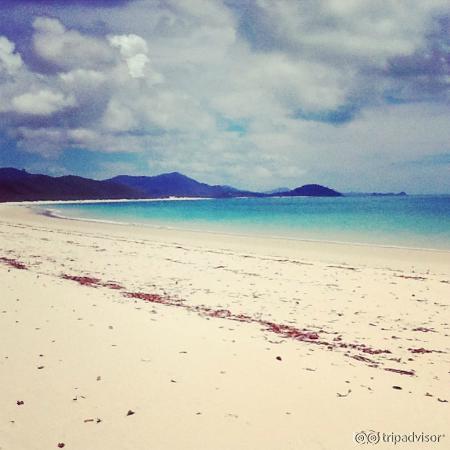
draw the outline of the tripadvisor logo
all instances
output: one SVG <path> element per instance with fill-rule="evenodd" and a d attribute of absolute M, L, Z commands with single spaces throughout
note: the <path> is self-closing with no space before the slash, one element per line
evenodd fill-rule
<path fill-rule="evenodd" d="M 439 443 L 445 438 L 445 434 L 429 434 L 422 432 L 418 433 L 414 432 L 408 433 L 395 433 L 393 432 L 389 433 L 370 430 L 371 431 L 362 431 L 354 434 L 354 441 L 358 444 L 371 444 L 375 445 L 381 442 L 384 443 L 390 443 L 395 445 L 403 443 L 419 443 L 423 444 L 432 443 Z"/>

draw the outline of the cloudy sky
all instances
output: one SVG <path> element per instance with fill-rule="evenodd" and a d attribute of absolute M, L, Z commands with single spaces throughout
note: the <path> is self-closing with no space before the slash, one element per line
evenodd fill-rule
<path fill-rule="evenodd" d="M 259 190 L 282 186 L 294 187 L 315 181 L 342 190 L 432 192 L 450 193 L 450 10 L 447 0 L 77 0 L 2 0 L 0 4 L 0 166 L 12 166 L 55 175 L 70 173 L 101 179 L 119 174 L 154 174 L 176 170 L 206 182 Z"/>

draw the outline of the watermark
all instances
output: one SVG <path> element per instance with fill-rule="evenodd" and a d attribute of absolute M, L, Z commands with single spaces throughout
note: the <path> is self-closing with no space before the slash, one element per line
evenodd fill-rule
<path fill-rule="evenodd" d="M 371 430 L 369 431 L 361 431 L 353 434 L 354 442 L 358 444 L 370 444 L 375 445 L 379 443 L 387 443 L 396 445 L 417 443 L 415 444 L 433 444 L 442 442 L 445 438 L 445 434 L 433 434 L 421 432 L 402 433 L 386 432 L 380 432 Z"/>

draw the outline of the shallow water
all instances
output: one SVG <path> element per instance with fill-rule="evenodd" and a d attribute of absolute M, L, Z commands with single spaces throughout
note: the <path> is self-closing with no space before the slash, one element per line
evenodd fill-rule
<path fill-rule="evenodd" d="M 422 248 L 429 248 L 450 250 L 450 196 L 398 196 L 380 197 L 364 196 L 358 197 L 349 196 L 337 198 L 318 198 L 304 197 L 282 198 L 250 198 L 161 201 L 67 204 L 57 204 L 52 209 L 65 216 L 150 225 L 182 229 L 198 230 L 223 233 L 285 237 L 286 238 L 320 240 Z"/>

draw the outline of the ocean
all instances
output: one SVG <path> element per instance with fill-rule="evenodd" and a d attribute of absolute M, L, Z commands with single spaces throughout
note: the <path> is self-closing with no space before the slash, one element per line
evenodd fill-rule
<path fill-rule="evenodd" d="M 137 201 L 98 203 L 67 203 L 54 205 L 51 209 L 62 216 L 137 224 L 178 229 L 232 234 L 275 237 L 303 240 L 345 242 L 377 245 L 450 250 L 450 196 L 351 196 L 331 198 L 306 197 L 213 199 Z"/>

